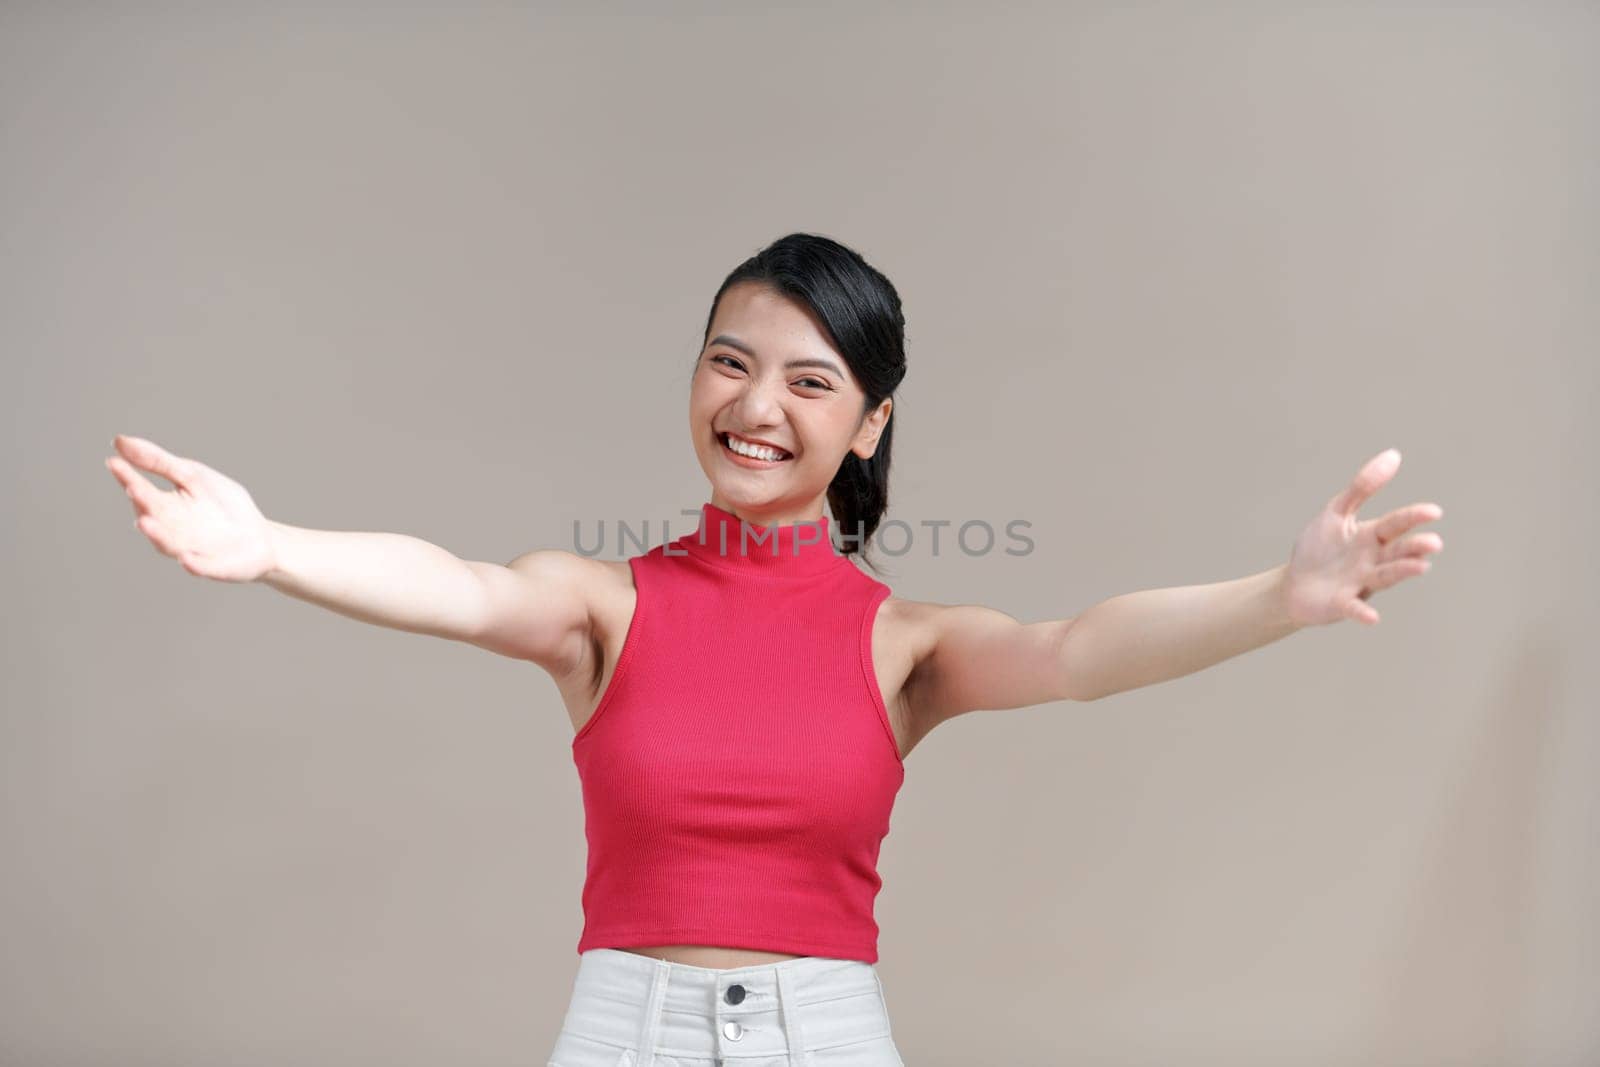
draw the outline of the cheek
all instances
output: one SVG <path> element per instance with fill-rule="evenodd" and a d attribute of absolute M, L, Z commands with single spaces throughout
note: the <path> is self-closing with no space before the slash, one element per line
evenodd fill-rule
<path fill-rule="evenodd" d="M 716 405 L 713 398 L 708 390 L 696 386 L 691 392 L 689 399 L 689 415 L 692 422 L 699 424 L 709 422 L 716 409 Z"/>
<path fill-rule="evenodd" d="M 709 372 L 698 373 L 690 387 L 689 404 L 691 413 L 698 417 L 710 418 L 719 409 L 725 406 L 736 392 L 726 384 L 728 380 Z"/>
<path fill-rule="evenodd" d="M 851 447 L 857 427 L 855 421 L 850 419 L 829 417 L 825 420 L 820 419 L 807 427 L 806 441 L 810 442 L 811 451 L 822 455 L 843 457 Z"/>

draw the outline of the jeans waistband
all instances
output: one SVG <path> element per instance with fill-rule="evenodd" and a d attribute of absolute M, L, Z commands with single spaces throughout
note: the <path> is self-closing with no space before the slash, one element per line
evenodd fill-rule
<path fill-rule="evenodd" d="M 733 1062 L 745 1057 L 796 1054 L 888 1035 L 890 1027 L 881 981 L 874 965 L 861 961 L 812 956 L 728 969 L 706 968 L 670 962 L 620 949 L 590 949 L 580 956 L 573 997 L 562 1030 L 601 1043 L 640 1049 L 638 1067 L 654 1067 L 654 1054 L 727 1059 Z"/>

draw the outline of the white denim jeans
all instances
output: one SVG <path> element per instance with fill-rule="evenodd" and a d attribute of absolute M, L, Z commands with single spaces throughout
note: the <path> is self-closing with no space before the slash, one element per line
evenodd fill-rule
<path fill-rule="evenodd" d="M 812 956 L 729 969 L 688 966 L 617 949 L 601 948 L 581 953 L 570 1003 L 546 1067 L 905 1067 L 892 1038 L 882 983 L 874 965 L 861 961 Z"/>

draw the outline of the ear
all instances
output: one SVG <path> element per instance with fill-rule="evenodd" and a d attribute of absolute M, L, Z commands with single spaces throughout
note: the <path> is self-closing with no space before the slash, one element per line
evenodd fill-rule
<path fill-rule="evenodd" d="M 864 460 L 869 459 L 875 454 L 877 443 L 891 415 L 893 403 L 891 398 L 886 397 L 873 411 L 864 416 L 861 427 L 850 450 Z"/>

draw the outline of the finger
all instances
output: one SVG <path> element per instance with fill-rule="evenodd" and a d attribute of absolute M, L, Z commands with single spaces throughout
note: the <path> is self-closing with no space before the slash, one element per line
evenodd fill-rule
<path fill-rule="evenodd" d="M 129 493 L 130 504 L 132 508 L 136 519 L 145 515 L 150 515 L 154 513 L 131 494 L 133 493 Z"/>
<path fill-rule="evenodd" d="M 174 541 L 169 531 L 151 515 L 145 514 L 135 520 L 135 525 L 150 541 L 157 550 L 166 555 L 176 558 L 180 555 L 180 548 Z"/>
<path fill-rule="evenodd" d="M 1409 530 L 1425 522 L 1434 521 L 1442 517 L 1442 508 L 1433 503 L 1418 503 L 1392 511 L 1375 521 L 1375 532 L 1380 544 L 1386 544 L 1397 539 Z"/>
<path fill-rule="evenodd" d="M 1379 563 L 1409 557 L 1424 557 L 1442 551 L 1442 537 L 1438 534 L 1430 531 L 1415 534 L 1390 543 L 1381 550 Z"/>
<path fill-rule="evenodd" d="M 140 513 L 152 511 L 159 503 L 161 496 L 167 492 L 156 486 L 120 457 L 111 457 L 106 463 L 123 487 L 125 492 Z"/>
<path fill-rule="evenodd" d="M 1375 591 L 1385 589 L 1407 578 L 1418 576 L 1427 572 L 1431 566 L 1431 561 L 1423 558 L 1409 557 L 1380 564 L 1374 568 L 1365 585 L 1368 590 Z"/>
<path fill-rule="evenodd" d="M 126 435 L 116 435 L 115 443 L 120 453 L 133 465 L 160 475 L 176 485 L 188 486 L 193 480 L 195 465 L 193 461 L 173 455 L 154 443 L 145 439 Z"/>
<path fill-rule="evenodd" d="M 1398 449 L 1390 448 L 1369 459 L 1356 474 L 1349 485 L 1330 501 L 1329 506 L 1336 514 L 1347 517 L 1353 515 L 1367 499 L 1390 480 L 1399 467 L 1401 457 Z"/>
<path fill-rule="evenodd" d="M 105 465 L 119 483 L 126 490 L 133 481 L 145 479 L 127 461 L 120 456 L 112 456 L 105 459 Z"/>
<path fill-rule="evenodd" d="M 159 525 L 153 517 L 146 515 L 139 515 L 134 520 L 133 525 L 158 551 L 167 552 L 164 534 L 160 530 Z"/>
<path fill-rule="evenodd" d="M 1353 621 L 1367 625 L 1372 625 L 1380 622 L 1380 617 L 1377 611 L 1360 599 L 1352 599 L 1345 605 L 1345 616 Z"/>

